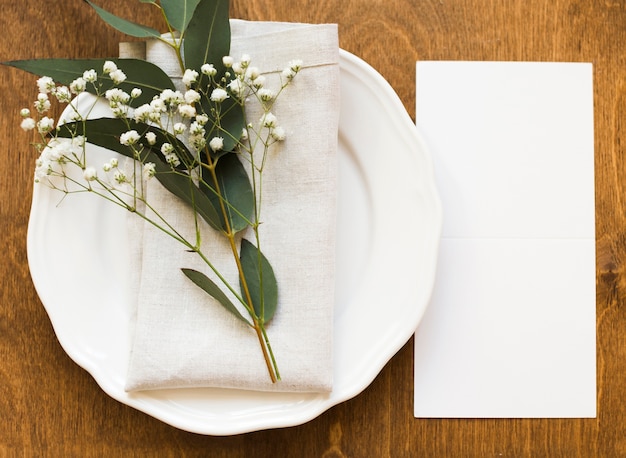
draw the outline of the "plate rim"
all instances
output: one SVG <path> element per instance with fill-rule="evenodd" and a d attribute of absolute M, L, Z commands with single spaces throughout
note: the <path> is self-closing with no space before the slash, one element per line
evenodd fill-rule
<path fill-rule="evenodd" d="M 174 418 L 162 409 L 159 402 L 152 406 L 142 396 L 131 393 L 118 393 L 98 376 L 98 372 L 88 360 L 68 344 L 57 328 L 55 321 L 39 290 L 41 281 L 38 276 L 34 251 L 33 216 L 37 203 L 38 193 L 34 193 L 28 227 L 27 238 L 27 254 L 33 282 L 51 322 L 58 340 L 68 356 L 91 375 L 101 389 L 114 399 L 180 429 L 200 434 L 222 436 L 298 425 L 308 422 L 332 407 L 356 396 L 368 387 L 386 364 L 412 336 L 426 309 L 433 290 L 439 242 L 443 217 L 440 199 L 435 184 L 432 160 L 427 146 L 394 90 L 379 73 L 362 59 L 347 51 L 339 49 L 339 65 L 343 72 L 353 70 L 369 80 L 369 84 L 376 85 L 377 95 L 381 101 L 404 125 L 406 134 L 424 153 L 423 162 L 425 176 L 430 177 L 427 184 L 433 218 L 433 247 L 428 255 L 431 268 L 421 290 L 421 307 L 412 314 L 410 321 L 414 327 L 406 327 L 406 332 L 397 334 L 389 350 L 380 355 L 376 363 L 368 366 L 369 370 L 358 384 L 349 384 L 350 388 L 325 394 L 321 393 L 301 393 L 311 399 L 305 410 L 290 411 L 288 415 L 270 417 L 271 421 L 259 422 L 248 419 L 235 429 L 231 424 L 223 428 L 190 422 L 186 419 Z"/>

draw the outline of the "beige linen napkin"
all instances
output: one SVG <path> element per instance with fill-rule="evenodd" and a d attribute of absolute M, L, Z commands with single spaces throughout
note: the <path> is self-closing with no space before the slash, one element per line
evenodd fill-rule
<path fill-rule="evenodd" d="M 326 392 L 332 389 L 332 350 L 335 259 L 336 161 L 339 107 L 339 75 L 337 29 L 335 25 L 317 25 L 249 22 L 233 20 L 231 54 L 236 60 L 245 53 L 267 78 L 267 86 L 277 88 L 279 74 L 292 59 L 302 59 L 303 68 L 293 82 L 279 98 L 273 110 L 286 133 L 286 140 L 270 153 L 263 180 L 262 249 L 274 268 L 279 288 L 279 307 L 267 330 L 282 378 L 277 384 L 271 384 L 255 332 L 232 316 L 181 273 L 180 268 L 194 268 L 214 277 L 203 263 L 177 243 L 149 224 L 141 225 L 132 235 L 132 243 L 141 247 L 136 253 L 133 271 L 138 280 L 136 321 L 126 385 L 127 391 L 164 388 L 219 387 L 274 391 Z M 191 236 L 195 233 L 192 212 L 155 180 L 150 180 L 148 192 L 149 201 L 184 234 Z M 225 239 L 203 223 L 203 249 L 234 285 L 238 285 L 236 268 Z M 251 119 L 257 119 L 262 113 L 250 104 Z"/>

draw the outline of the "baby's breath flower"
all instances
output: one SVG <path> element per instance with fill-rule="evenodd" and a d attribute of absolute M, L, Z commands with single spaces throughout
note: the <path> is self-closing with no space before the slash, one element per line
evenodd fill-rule
<path fill-rule="evenodd" d="M 216 75 L 217 71 L 213 65 L 208 63 L 201 66 L 201 72 L 206 75 L 211 77 Z"/>
<path fill-rule="evenodd" d="M 144 164 L 142 171 L 143 178 L 147 180 L 153 177 L 156 173 L 156 167 L 154 163 L 150 162 Z"/>
<path fill-rule="evenodd" d="M 147 132 L 145 135 L 145 137 L 149 145 L 154 145 L 156 142 L 156 134 L 153 132 Z"/>
<path fill-rule="evenodd" d="M 110 159 L 109 163 L 112 169 L 113 168 L 117 168 L 119 164 L 118 160 L 117 158 L 113 158 L 111 159 Z"/>
<path fill-rule="evenodd" d="M 42 152 L 39 158 L 36 160 L 35 165 L 36 165 L 34 174 L 35 182 L 39 182 L 43 178 L 51 174 L 53 170 L 52 167 L 53 163 L 49 156 L 49 148 L 45 148 Z"/>
<path fill-rule="evenodd" d="M 130 95 L 122 90 L 118 88 L 113 88 L 105 91 L 105 98 L 111 102 L 127 104 L 130 99 Z"/>
<path fill-rule="evenodd" d="M 205 132 L 205 130 L 203 126 L 205 124 L 201 124 L 198 120 L 199 116 L 198 116 L 195 121 L 191 123 L 189 131 L 190 135 L 197 136 L 204 136 Z"/>
<path fill-rule="evenodd" d="M 280 126 L 276 126 L 271 130 L 270 134 L 274 140 L 279 141 L 284 141 L 286 137 L 286 135 L 284 129 Z"/>
<path fill-rule="evenodd" d="M 245 127 L 241 129 L 243 130 L 242 131 L 240 139 L 243 141 L 247 141 L 249 137 L 249 135 L 248 131 Z"/>
<path fill-rule="evenodd" d="M 167 163 L 174 167 L 178 167 L 180 165 L 180 161 L 178 157 L 175 153 L 171 152 L 172 153 L 165 154 L 165 159 Z"/>
<path fill-rule="evenodd" d="M 86 88 L 86 81 L 81 77 L 74 79 L 70 85 L 70 89 L 72 93 L 77 94 L 84 92 Z"/>
<path fill-rule="evenodd" d="M 162 114 L 167 111 L 167 107 L 164 101 L 159 98 L 155 98 L 149 104 L 145 104 L 137 108 L 134 112 L 134 116 L 135 120 L 140 121 L 151 121 L 156 123 L 160 123 Z"/>
<path fill-rule="evenodd" d="M 195 119 L 197 124 L 204 126 L 208 121 L 208 116 L 203 114 L 199 114 L 201 115 L 197 115 Z"/>
<path fill-rule="evenodd" d="M 80 113 L 76 111 L 71 111 L 71 112 L 69 115 L 69 120 L 72 121 L 78 121 L 83 120 L 81 113 Z"/>
<path fill-rule="evenodd" d="M 155 123 L 160 123 L 161 119 L 161 114 L 157 111 L 150 111 L 148 114 L 148 120 L 149 120 Z"/>
<path fill-rule="evenodd" d="M 145 113 L 147 118 L 151 121 L 158 122 L 161 120 L 161 114 L 167 112 L 167 108 L 164 101 L 160 99 L 153 99 L 150 103 L 150 105 L 139 107 L 145 109 Z M 136 115 L 139 109 L 134 111 Z"/>
<path fill-rule="evenodd" d="M 227 91 L 221 88 L 215 88 L 212 92 L 210 96 L 210 99 L 215 102 L 222 103 L 227 97 L 228 99 L 228 95 Z"/>
<path fill-rule="evenodd" d="M 252 85 L 257 89 L 259 89 L 263 87 L 265 83 L 265 77 L 262 75 L 260 75 L 253 79 L 252 80 Z"/>
<path fill-rule="evenodd" d="M 244 84 L 238 79 L 233 79 L 228 85 L 228 87 L 232 94 L 237 97 L 240 98 L 242 97 L 244 92 L 245 88 Z"/>
<path fill-rule="evenodd" d="M 37 123 L 37 127 L 39 132 L 43 134 L 50 132 L 54 127 L 54 121 L 52 118 L 46 117 L 42 117 Z"/>
<path fill-rule="evenodd" d="M 182 123 L 176 123 L 175 125 L 174 123 L 173 130 L 174 134 L 179 135 L 183 133 L 186 129 L 186 125 Z"/>
<path fill-rule="evenodd" d="M 160 112 L 165 112 L 167 109 L 166 104 L 164 100 L 160 98 L 155 98 L 150 102 L 149 106 L 151 110 L 151 111 Z"/>
<path fill-rule="evenodd" d="M 166 89 L 160 94 L 159 98 L 167 104 L 172 106 L 176 106 L 184 102 L 184 98 L 183 94 L 179 91 L 175 91 L 170 89 Z"/>
<path fill-rule="evenodd" d="M 66 86 L 60 86 L 54 91 L 55 96 L 59 102 L 64 103 L 69 103 L 71 100 L 72 96 L 70 91 L 68 87 Z"/>
<path fill-rule="evenodd" d="M 23 119 L 20 125 L 23 130 L 27 131 L 32 130 L 37 126 L 36 121 L 32 118 L 28 117 Z"/>
<path fill-rule="evenodd" d="M 266 88 L 260 88 L 258 92 L 259 97 L 262 101 L 267 102 L 272 100 L 275 96 L 275 94 L 273 90 Z"/>
<path fill-rule="evenodd" d="M 115 84 L 119 84 L 125 81 L 127 77 L 123 71 L 119 69 L 112 71 L 109 75 Z"/>
<path fill-rule="evenodd" d="M 102 167 L 105 172 L 109 172 L 112 168 L 110 162 L 104 163 Z"/>
<path fill-rule="evenodd" d="M 71 142 L 73 147 L 80 149 L 83 148 L 86 142 L 86 138 L 83 136 L 79 136 L 81 135 L 74 137 Z"/>
<path fill-rule="evenodd" d="M 190 137 L 191 142 L 194 148 L 198 151 L 202 150 L 205 148 L 206 144 L 206 140 L 204 136 L 192 136 L 194 137 Z"/>
<path fill-rule="evenodd" d="M 37 85 L 40 93 L 47 93 L 51 92 L 54 88 L 55 84 L 52 78 L 47 76 L 43 76 L 37 80 Z"/>
<path fill-rule="evenodd" d="M 110 105 L 113 114 L 115 118 L 126 118 L 127 114 L 127 106 L 122 104 L 112 103 Z"/>
<path fill-rule="evenodd" d="M 51 166 L 50 162 L 45 160 L 41 158 L 38 158 L 35 163 L 35 167 L 34 178 L 35 183 L 39 183 L 42 179 L 51 173 Z"/>
<path fill-rule="evenodd" d="M 302 60 L 296 59 L 298 60 L 293 60 L 289 62 L 288 66 L 284 69 L 282 73 L 283 77 L 287 79 L 287 82 L 290 82 L 300 70 L 303 64 Z"/>
<path fill-rule="evenodd" d="M 247 54 L 243 54 L 240 60 L 242 66 L 243 65 L 244 67 L 248 67 L 251 61 L 251 59 L 249 55 Z"/>
<path fill-rule="evenodd" d="M 235 74 L 237 75 L 241 75 L 244 73 L 245 69 L 245 68 L 242 64 L 238 62 L 234 62 L 232 65 L 232 69 Z"/>
<path fill-rule="evenodd" d="M 39 113 L 43 113 L 49 110 L 51 106 L 48 96 L 46 93 L 39 93 L 37 99 L 37 100 L 34 105 L 37 110 Z"/>
<path fill-rule="evenodd" d="M 192 118 L 196 116 L 196 110 L 194 106 L 184 103 L 186 104 L 181 104 L 178 108 L 179 114 L 184 118 Z"/>
<path fill-rule="evenodd" d="M 232 67 L 234 60 L 231 56 L 225 56 L 222 58 L 222 62 L 224 66 L 228 68 Z"/>
<path fill-rule="evenodd" d="M 120 142 L 122 145 L 129 146 L 135 144 L 140 138 L 140 136 L 136 130 L 130 130 L 120 135 Z"/>
<path fill-rule="evenodd" d="M 201 97 L 201 95 L 196 91 L 192 89 L 185 91 L 184 98 L 185 102 L 189 104 L 192 104 L 200 101 Z"/>
<path fill-rule="evenodd" d="M 135 99 L 141 96 L 142 92 L 143 91 L 139 88 L 133 88 L 130 95 L 131 97 L 131 98 Z"/>
<path fill-rule="evenodd" d="M 116 64 L 112 61 L 105 61 L 103 65 L 103 71 L 105 74 L 109 74 L 113 72 L 118 70 L 118 68 Z"/>
<path fill-rule="evenodd" d="M 136 108 L 133 114 L 133 118 L 138 122 L 144 122 L 148 120 L 149 120 L 150 112 L 151 114 L 152 110 L 151 105 L 145 104 L 138 107 Z"/>
<path fill-rule="evenodd" d="M 128 180 L 126 174 L 121 170 L 117 169 L 114 174 L 114 178 L 117 183 L 119 184 L 123 184 L 127 182 Z"/>
<path fill-rule="evenodd" d="M 296 74 L 289 66 L 282 71 L 282 75 L 287 81 L 288 82 L 292 80 L 295 76 Z"/>
<path fill-rule="evenodd" d="M 95 168 L 91 167 L 86 167 L 83 173 L 83 176 L 86 181 L 92 181 L 96 180 L 97 176 L 97 173 Z"/>
<path fill-rule="evenodd" d="M 249 80 L 253 80 L 260 76 L 260 71 L 258 67 L 252 66 L 250 66 L 246 68 L 245 77 Z"/>
<path fill-rule="evenodd" d="M 93 69 L 92 69 L 85 71 L 83 74 L 83 78 L 86 82 L 90 83 L 94 83 L 97 79 L 97 72 Z"/>
<path fill-rule="evenodd" d="M 184 73 L 182 78 L 182 82 L 187 86 L 189 86 L 193 83 L 197 81 L 198 73 L 196 70 L 190 69 L 186 69 Z"/>
<path fill-rule="evenodd" d="M 214 151 L 219 151 L 223 149 L 223 138 L 221 137 L 214 137 L 210 140 L 209 145 L 209 147 Z"/>
<path fill-rule="evenodd" d="M 20 116 L 24 118 L 26 118 L 30 116 L 30 110 L 27 108 L 22 108 L 24 109 L 20 110 Z"/>
<path fill-rule="evenodd" d="M 288 65 L 291 70 L 296 73 L 299 72 L 303 63 L 303 61 L 299 59 L 294 60 L 290 61 Z"/>
<path fill-rule="evenodd" d="M 53 162 L 63 162 L 65 154 L 71 153 L 71 148 L 69 148 L 69 143 L 55 139 L 51 139 L 48 143 L 42 152 L 40 157 Z"/>
<path fill-rule="evenodd" d="M 164 142 L 161 147 L 161 152 L 165 155 L 171 154 L 173 152 L 174 148 L 170 143 Z"/>
<path fill-rule="evenodd" d="M 159 95 L 158 99 L 157 98 L 153 99 L 153 103 L 157 100 L 162 100 L 161 101 L 169 103 L 171 100 L 175 99 L 175 91 L 171 89 L 164 89 Z"/>
<path fill-rule="evenodd" d="M 274 116 L 271 112 L 267 112 L 262 116 L 260 121 L 263 126 L 264 127 L 268 128 L 272 128 L 276 127 L 277 123 L 277 119 L 275 115 Z"/>

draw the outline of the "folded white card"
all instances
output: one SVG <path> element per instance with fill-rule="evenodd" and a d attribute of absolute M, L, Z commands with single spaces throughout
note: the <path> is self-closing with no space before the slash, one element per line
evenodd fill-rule
<path fill-rule="evenodd" d="M 440 418 L 531 417 L 596 417 L 594 157 L 592 65 L 584 63 L 458 62 L 417 62 L 416 122 L 431 148 L 444 210 L 444 219 L 439 266 L 432 301 L 415 335 L 415 416 Z"/>

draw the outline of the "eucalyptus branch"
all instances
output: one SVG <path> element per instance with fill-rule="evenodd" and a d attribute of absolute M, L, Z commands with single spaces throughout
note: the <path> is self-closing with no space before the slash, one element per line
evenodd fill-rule
<path fill-rule="evenodd" d="M 235 234 L 230 225 L 230 219 L 224 203 L 224 199 L 220 198 L 220 205 L 225 224 L 225 228 L 224 233 L 228 240 L 237 268 L 239 277 L 246 303 L 244 305 L 253 321 L 254 326 L 264 357 L 270 378 L 274 384 L 280 378 L 274 356 L 270 346 L 268 345 L 264 327 L 263 316 L 259 317 L 255 312 L 253 302 L 248 285 L 248 281 L 245 274 L 235 242 Z M 215 164 L 210 155 L 207 153 L 208 169 L 211 174 L 215 191 L 220 196 L 222 196 L 219 181 L 215 172 Z"/>
<path fill-rule="evenodd" d="M 170 77 L 153 64 L 135 59 L 111 59 L 31 61 L 13 62 L 8 64 L 40 75 L 34 113 L 29 109 L 22 109 L 22 129 L 36 131 L 41 141 L 34 145 L 39 155 L 35 169 L 35 181 L 67 194 L 88 192 L 135 214 L 198 256 L 222 286 L 217 285 L 202 273 L 181 270 L 225 308 L 254 329 L 272 383 L 281 378 L 266 328 L 278 306 L 278 286 L 271 264 L 262 252 L 261 213 L 263 198 L 263 176 L 272 145 L 285 139 L 285 133 L 273 112 L 276 101 L 300 70 L 301 61 L 291 61 L 279 76 L 279 88 L 275 91 L 267 86 L 266 79 L 245 54 L 238 61 L 229 55 L 230 35 L 227 0 L 182 0 L 165 2 L 145 1 L 160 9 L 167 32 L 164 36 L 154 29 L 115 16 L 92 3 L 88 2 L 108 24 L 135 37 L 161 40 L 173 49 L 182 73 L 183 90 L 177 90 Z M 149 201 L 147 182 L 156 179 L 192 210 L 194 231 L 193 241 L 158 211 L 159 204 Z M 201 219 L 227 239 L 238 276 L 239 288 L 231 284 L 202 249 L 203 225 Z M 98 167 L 85 146 L 86 141 L 128 157 L 132 164 L 128 171 L 121 168 L 116 157 Z M 55 98 L 60 103 L 69 105 L 66 115 L 70 120 L 60 126 L 47 115 Z M 111 117 L 91 119 L 97 101 L 107 101 Z M 86 92 L 97 97 L 91 106 L 79 107 L 73 98 Z M 258 103 L 263 113 L 259 120 L 248 119 L 249 103 Z M 235 298 L 247 312 L 251 321 L 243 317 L 224 292 Z M 254 243 L 238 236 L 244 230 L 252 230 Z M 66 171 L 74 166 L 83 178 Z"/>

